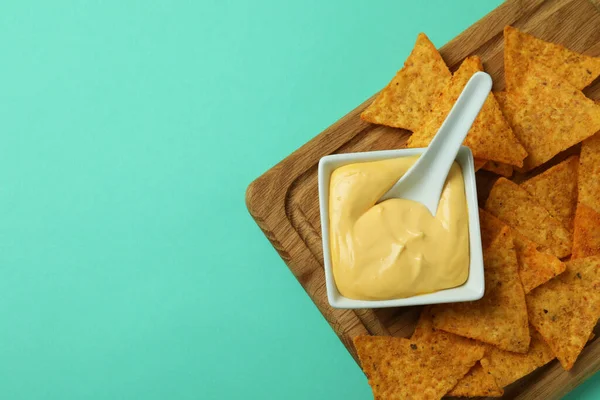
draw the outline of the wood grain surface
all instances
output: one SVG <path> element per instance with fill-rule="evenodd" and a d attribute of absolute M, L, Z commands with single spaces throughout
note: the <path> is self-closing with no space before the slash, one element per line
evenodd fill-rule
<path fill-rule="evenodd" d="M 420 311 L 419 307 L 372 310 L 342 310 L 330 308 L 326 295 L 317 189 L 317 167 L 319 159 L 327 154 L 403 148 L 410 132 L 399 129 L 369 124 L 359 119 L 359 114 L 373 100 L 373 96 L 254 181 L 247 189 L 246 203 L 250 213 L 351 354 L 357 360 L 351 339 L 359 334 L 390 335 L 404 337 L 411 335 Z M 600 0 L 535 0 L 525 1 L 513 0 L 505 3 L 441 48 L 440 52 L 451 70 L 456 70 L 463 59 L 470 55 L 480 55 L 487 72 L 493 77 L 495 90 L 502 90 L 504 86 L 503 49 L 503 29 L 505 25 L 511 25 L 545 40 L 562 44 L 576 51 L 600 57 Z M 572 371 L 567 372 L 555 361 L 506 388 L 505 398 L 532 399 L 549 399 L 560 398 L 600 368 L 600 342 L 596 339 L 586 347 Z M 485 202 L 489 189 L 498 176 L 481 170 L 477 175 L 479 202 Z M 589 98 L 600 99 L 600 79 L 583 91 Z M 557 156 L 549 163 L 555 163 L 578 151 L 577 147 Z"/>

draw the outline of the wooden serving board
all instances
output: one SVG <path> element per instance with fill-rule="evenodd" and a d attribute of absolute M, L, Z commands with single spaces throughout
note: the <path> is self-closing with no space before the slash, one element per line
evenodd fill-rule
<path fill-rule="evenodd" d="M 329 306 L 326 295 L 317 189 L 317 167 L 319 159 L 327 154 L 403 148 L 410 132 L 363 122 L 359 117 L 364 108 L 372 102 L 374 95 L 257 179 L 249 187 L 246 194 L 246 204 L 252 216 L 349 351 L 357 359 L 351 338 L 361 334 L 411 336 L 420 308 L 416 307 L 372 310 L 338 310 Z M 502 90 L 504 86 L 503 55 L 503 29 L 505 25 L 511 25 L 545 40 L 563 44 L 576 51 L 600 57 L 600 0 L 538 0 L 522 1 L 514 0 L 506 2 L 440 49 L 442 56 L 452 71 L 456 70 L 464 58 L 470 55 L 480 55 L 487 72 L 493 77 L 495 90 Z M 565 371 L 555 361 L 506 388 L 505 398 L 534 399 L 548 399 L 559 398 L 600 369 L 600 343 L 597 339 L 588 345 L 570 372 Z M 480 170 L 477 177 L 480 205 L 484 202 L 489 189 L 498 176 Z M 583 91 L 589 98 L 600 99 L 600 79 Z M 557 156 L 556 161 L 564 158 L 565 154 Z"/>

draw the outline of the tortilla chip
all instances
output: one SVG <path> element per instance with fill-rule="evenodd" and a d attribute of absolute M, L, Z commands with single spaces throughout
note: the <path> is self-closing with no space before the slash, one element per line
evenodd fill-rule
<path fill-rule="evenodd" d="M 507 225 L 503 222 L 490 213 L 482 209 L 479 209 L 480 228 L 481 232 L 482 246 L 484 250 L 493 242 L 500 233 Z"/>
<path fill-rule="evenodd" d="M 485 396 L 498 397 L 503 395 L 503 391 L 496 383 L 493 377 L 483 370 L 480 363 L 476 363 L 471 369 L 457 384 L 454 388 L 447 393 L 448 396 L 461 397 L 468 397 Z M 425 306 L 422 311 L 411 339 L 415 341 L 419 341 L 423 342 L 429 340 L 433 337 L 445 334 L 449 341 L 468 342 L 476 346 L 483 346 L 474 341 L 449 333 L 433 329 L 433 318 L 431 312 L 431 307 Z"/>
<path fill-rule="evenodd" d="M 485 209 L 509 225 L 526 238 L 540 245 L 539 250 L 548 251 L 560 258 L 568 256 L 571 252 L 572 245 L 570 232 L 557 220 L 551 217 L 548 211 L 542 206 L 524 189 L 515 183 L 504 178 L 499 178 L 493 186 L 485 205 Z"/>
<path fill-rule="evenodd" d="M 478 362 L 471 369 L 458 383 L 452 390 L 447 393 L 448 396 L 457 397 L 500 397 L 504 394 L 504 390 L 497 384 L 494 376 L 490 373 L 485 371 L 480 362 Z M 510 353 L 514 355 L 519 353 Z"/>
<path fill-rule="evenodd" d="M 589 256 L 600 255 L 600 214 L 585 204 L 579 203 L 577 207 L 575 218 L 572 254 L 572 259 L 576 259 Z"/>
<path fill-rule="evenodd" d="M 600 292 L 596 289 L 600 289 L 600 255 L 572 260 L 566 263 L 567 267 L 564 273 L 557 278 L 558 279 L 566 283 L 589 289 L 591 294 L 595 294 L 600 297 Z"/>
<path fill-rule="evenodd" d="M 524 290 L 526 294 L 563 272 L 566 267 L 564 263 L 554 255 L 538 251 L 535 243 L 520 235 L 516 234 L 514 241 L 517 254 L 517 258 L 519 262 L 519 274 Z"/>
<path fill-rule="evenodd" d="M 432 306 L 424 306 L 420 314 L 419 320 L 418 320 L 410 340 L 424 342 L 435 340 L 443 340 L 450 343 L 460 343 L 461 345 L 486 346 L 484 343 L 477 342 L 471 339 L 440 330 L 434 328 L 433 319 L 433 313 Z"/>
<path fill-rule="evenodd" d="M 424 341 L 429 339 L 434 332 L 433 323 L 433 318 L 431 314 L 431 306 L 425 306 L 421 311 L 420 315 L 412 335 L 411 339 L 415 341 Z M 437 331 L 443 333 L 445 332 Z"/>
<path fill-rule="evenodd" d="M 560 152 L 578 143 L 592 135 L 600 129 L 600 107 L 573 86 L 544 67 L 536 64 L 532 64 L 523 79 L 522 84 L 510 91 L 497 93 L 496 97 L 504 115 L 510 124 L 516 136 L 525 149 L 528 155 L 524 162 L 524 170 L 530 170 L 544 163 Z"/>
<path fill-rule="evenodd" d="M 513 173 L 513 167 L 510 165 L 497 162 L 493 161 L 489 161 L 481 168 L 483 169 L 497 174 L 506 177 L 511 177 Z"/>
<path fill-rule="evenodd" d="M 568 262 L 566 271 L 560 276 L 533 290 L 527 297 L 528 312 L 531 323 L 541 335 L 557 357 L 564 369 L 570 370 L 589 338 L 600 315 L 600 296 L 598 292 L 600 259 L 596 257 Z"/>
<path fill-rule="evenodd" d="M 577 201 L 577 181 L 576 179 L 579 160 L 578 156 L 571 156 L 561 163 L 522 183 L 521 187 L 531 194 L 536 201 L 546 208 L 550 215 L 561 222 L 572 233 L 575 212 Z"/>
<path fill-rule="evenodd" d="M 574 225 L 573 254 L 572 258 L 579 258 L 593 255 L 600 254 L 600 132 L 582 143 L 578 179 L 578 203 L 576 212 Z"/>
<path fill-rule="evenodd" d="M 564 369 L 570 370 L 587 341 L 598 319 L 598 305 L 591 301 L 591 296 L 572 286 L 564 283 L 559 280 L 555 279 L 537 288 L 528 295 L 528 306 L 530 322 L 540 333 L 556 355 Z"/>
<path fill-rule="evenodd" d="M 465 376 L 472 366 L 483 357 L 484 350 L 483 346 L 464 345 L 460 343 L 452 343 L 442 339 L 423 342 L 393 337 L 359 336 L 353 339 L 362 367 L 369 380 L 375 399 L 439 399 L 457 384 L 458 380 Z"/>
<path fill-rule="evenodd" d="M 464 144 L 472 149 L 474 157 L 480 159 L 491 160 L 518 166 L 523 166 L 523 159 L 527 156 L 526 152 L 516 138 L 504 117 L 492 93 L 490 93 L 466 138 Z M 425 124 L 417 129 L 409 139 L 407 145 L 409 147 L 427 147 L 430 142 L 436 134 L 467 83 L 473 74 L 483 69 L 480 59 L 475 56 L 466 59 L 455 73 L 439 98 L 434 104 Z"/>
<path fill-rule="evenodd" d="M 378 95 L 372 104 L 361 113 L 361 118 L 366 121 L 378 124 L 407 129 L 413 131 L 424 123 L 432 107 L 432 104 L 450 79 L 451 74 L 439 53 L 425 34 L 419 33 L 414 48 L 402 68 L 391 81 Z"/>
<path fill-rule="evenodd" d="M 483 168 L 488 161 L 487 160 L 475 159 L 474 158 L 474 163 L 475 171 L 477 171 Z"/>
<path fill-rule="evenodd" d="M 579 187 L 578 200 L 600 214 L 600 131 L 598 133 L 586 140 L 582 143 L 580 159 L 578 182 Z"/>
<path fill-rule="evenodd" d="M 444 304 L 432 307 L 435 328 L 495 345 L 505 350 L 523 353 L 527 351 L 530 341 L 525 295 L 519 278 L 517 260 L 509 228 L 504 228 L 484 253 L 485 295 L 481 300 L 471 302 Z"/>
<path fill-rule="evenodd" d="M 481 360 L 481 364 L 484 370 L 492 375 L 498 385 L 504 387 L 531 373 L 536 369 L 548 363 L 556 357 L 550 348 L 535 329 L 530 328 L 531 340 L 527 353 L 523 354 L 505 351 L 493 346 L 489 346 L 486 350 L 485 357 Z"/>
<path fill-rule="evenodd" d="M 544 283 L 563 272 L 566 266 L 556 257 L 550 254 L 539 252 L 536 244 L 514 230 L 511 230 L 519 265 L 519 274 L 525 293 L 528 293 L 536 287 Z M 480 220 L 480 224 L 483 248 L 488 247 L 506 225 L 495 216 L 484 210 L 479 209 Z"/>
<path fill-rule="evenodd" d="M 504 55 L 506 86 L 510 90 L 518 86 L 527 72 L 528 66 L 533 63 L 539 63 L 554 71 L 558 75 L 580 90 L 592 83 L 600 74 L 600 58 L 583 55 L 570 50 L 559 44 L 549 43 L 528 34 L 522 32 L 510 26 L 506 26 L 504 30 Z"/>

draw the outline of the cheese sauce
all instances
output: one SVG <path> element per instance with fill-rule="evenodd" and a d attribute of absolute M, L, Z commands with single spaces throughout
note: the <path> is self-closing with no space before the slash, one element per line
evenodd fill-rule
<path fill-rule="evenodd" d="M 403 298 L 459 286 L 467 281 L 470 261 L 469 248 L 468 213 L 463 176 L 458 164 L 454 163 L 445 184 L 435 218 L 422 203 L 404 199 L 391 199 L 375 204 L 417 160 L 418 156 L 369 162 L 351 164 L 336 169 L 331 176 L 329 205 L 330 231 L 330 245 L 334 278 L 338 289 L 343 296 L 353 299 L 366 300 L 377 300 Z"/>

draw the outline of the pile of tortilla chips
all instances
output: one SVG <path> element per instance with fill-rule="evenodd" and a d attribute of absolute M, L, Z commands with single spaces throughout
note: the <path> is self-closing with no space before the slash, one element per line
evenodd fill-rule
<path fill-rule="evenodd" d="M 600 75 L 600 58 L 578 54 L 558 44 L 549 43 L 511 27 L 506 27 L 504 33 L 505 91 L 490 94 L 465 141 L 474 153 L 476 168 L 500 174 L 479 214 L 484 257 L 485 295 L 479 301 L 426 306 L 411 339 L 364 336 L 354 338 L 357 352 L 376 399 L 502 396 L 505 387 L 555 359 L 566 371 L 571 369 L 587 343 L 594 337 L 593 330 L 600 317 L 600 105 L 580 92 Z M 403 68 L 361 116 L 365 121 L 411 130 L 408 147 L 426 147 L 435 135 L 470 77 L 484 68 L 477 56 L 467 57 L 452 76 L 428 38 L 421 34 L 413 51 Z M 509 180 L 515 170 L 521 173 L 515 181 Z M 554 157 L 568 149 L 570 155 Z M 534 175 L 522 175 L 535 168 Z"/>
<path fill-rule="evenodd" d="M 545 163 L 561 152 L 581 142 L 600 130 L 600 106 L 580 92 L 600 75 L 600 58 L 578 54 L 558 44 L 548 43 L 507 25 L 504 31 L 504 43 L 506 91 L 490 94 L 464 142 L 473 152 L 478 167 L 510 178 L 515 167 L 527 171 Z M 420 33 L 413 51 L 403 67 L 360 116 L 364 121 L 405 129 L 413 132 L 408 142 L 408 147 L 426 147 L 437 132 L 465 85 L 474 73 L 484 69 L 478 56 L 467 57 L 455 73 L 451 75 L 441 56 L 426 36 Z"/>

